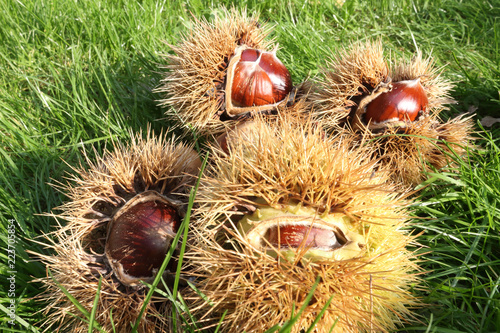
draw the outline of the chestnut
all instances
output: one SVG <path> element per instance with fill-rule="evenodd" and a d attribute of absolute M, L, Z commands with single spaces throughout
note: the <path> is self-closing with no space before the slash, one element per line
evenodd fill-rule
<path fill-rule="evenodd" d="M 268 229 L 264 237 L 271 245 L 277 248 L 281 247 L 298 248 L 302 247 L 311 248 L 334 249 L 339 248 L 346 244 L 347 240 L 340 231 L 335 232 L 333 229 L 320 228 L 312 225 L 287 224 L 289 225 L 276 225 Z"/>
<path fill-rule="evenodd" d="M 234 55 L 229 62 L 226 81 L 226 112 L 230 117 L 235 116 L 252 111 L 260 111 L 272 109 L 285 99 L 290 93 L 293 87 L 290 73 L 284 65 L 276 56 L 276 50 L 269 52 L 261 50 L 239 46 L 236 50 Z"/>
<path fill-rule="evenodd" d="M 184 36 L 178 45 L 171 45 L 171 51 L 166 56 L 165 75 L 159 87 L 154 90 L 165 95 L 159 101 L 169 117 L 180 119 L 183 126 L 191 127 L 201 135 L 219 135 L 232 125 L 234 121 L 245 120 L 257 114 L 267 114 L 286 109 L 301 113 L 309 103 L 306 98 L 310 87 L 303 84 L 293 87 L 290 73 L 276 55 L 277 47 L 273 40 L 267 40 L 272 27 L 267 24 L 260 25 L 258 15 L 249 15 L 247 10 L 234 9 L 228 10 L 224 9 L 211 20 L 197 19 L 192 21 L 190 32 Z"/>
<path fill-rule="evenodd" d="M 136 286 L 140 284 L 140 280 L 151 283 L 164 260 L 181 222 L 181 218 L 174 204 L 154 191 L 149 191 L 135 197 L 119 210 L 110 222 L 105 247 L 105 254 L 118 280 L 128 286 Z"/>
<path fill-rule="evenodd" d="M 239 221 L 238 226 L 244 237 L 252 247 L 262 250 L 274 257 L 281 256 L 290 261 L 294 261 L 298 254 L 302 257 L 312 261 L 325 261 L 351 259 L 360 255 L 365 245 L 364 237 L 357 231 L 349 227 L 349 219 L 344 215 L 335 213 L 326 215 L 321 218 L 313 217 L 314 209 L 291 205 L 284 210 L 275 209 L 271 207 L 260 207 L 252 215 L 246 215 Z"/>
<path fill-rule="evenodd" d="M 364 117 L 365 122 L 378 124 L 393 121 L 415 121 L 419 116 L 427 111 L 428 101 L 427 95 L 419 79 L 395 82 L 391 83 L 392 89 L 382 93 L 366 105 Z"/>

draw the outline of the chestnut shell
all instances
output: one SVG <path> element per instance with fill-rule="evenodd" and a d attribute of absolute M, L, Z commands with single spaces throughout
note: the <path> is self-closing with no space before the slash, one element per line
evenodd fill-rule
<path fill-rule="evenodd" d="M 108 227 L 108 231 L 105 249 L 106 256 L 117 278 L 125 285 L 132 286 L 139 285 L 140 280 L 148 282 L 152 280 L 164 260 L 181 222 L 181 218 L 175 206 L 170 202 L 155 192 L 145 192 L 145 194 L 136 197 L 118 211 Z"/>
<path fill-rule="evenodd" d="M 381 123 L 389 121 L 415 121 L 421 113 L 425 113 L 428 105 L 428 99 L 425 91 L 421 84 L 419 79 L 395 82 L 391 83 L 392 87 L 390 91 L 382 93 L 367 105 L 364 116 L 365 122 Z"/>

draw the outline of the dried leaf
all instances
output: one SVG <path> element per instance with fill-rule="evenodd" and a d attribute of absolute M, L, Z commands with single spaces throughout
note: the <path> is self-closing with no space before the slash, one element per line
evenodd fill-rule
<path fill-rule="evenodd" d="M 480 122 L 482 126 L 486 127 L 490 127 L 494 125 L 495 123 L 500 122 L 500 118 L 494 118 L 490 116 L 485 116 Z"/>

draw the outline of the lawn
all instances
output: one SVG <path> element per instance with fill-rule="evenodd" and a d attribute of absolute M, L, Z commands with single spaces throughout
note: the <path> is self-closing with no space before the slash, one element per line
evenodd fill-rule
<path fill-rule="evenodd" d="M 405 332 L 497 332 L 500 323 L 500 123 L 481 125 L 486 117 L 500 118 L 500 0 L 463 0 L 347 1 L 339 8 L 330 1 L 289 0 L 207 1 L 194 0 L 138 1 L 5 0 L 0 3 L 0 160 L 0 245 L 2 289 L 0 293 L 1 330 L 7 332 L 41 331 L 42 310 L 47 305 L 37 297 L 42 292 L 41 285 L 31 281 L 46 276 L 45 267 L 26 252 L 51 253 L 33 240 L 56 229 L 56 220 L 45 215 L 66 201 L 66 197 L 54 187 L 75 166 L 86 163 L 82 151 L 91 159 L 116 141 L 129 142 L 131 133 L 146 129 L 149 124 L 158 134 L 176 124 L 174 120 L 165 118 L 164 111 L 156 102 L 162 97 L 153 91 L 160 83 L 169 43 L 174 44 L 188 31 L 193 17 L 210 17 L 222 6 L 246 7 L 248 11 L 260 13 L 261 20 L 275 25 L 271 35 L 279 44 L 278 56 L 290 70 L 294 84 L 313 77 L 332 55 L 351 41 L 381 38 L 386 54 L 411 56 L 418 48 L 426 55 L 432 54 L 438 66 L 443 66 L 443 76 L 456 83 L 451 95 L 458 102 L 442 115 L 444 119 L 468 112 L 473 115 L 477 148 L 470 150 L 466 160 L 458 160 L 458 173 L 431 173 L 420 191 L 413 226 L 416 232 L 423 232 L 418 241 L 423 245 L 421 260 L 423 287 L 413 291 L 428 305 L 415 310 L 417 320 L 400 328 Z M 9 309 L 13 300 L 17 304 L 15 324 L 10 324 Z"/>

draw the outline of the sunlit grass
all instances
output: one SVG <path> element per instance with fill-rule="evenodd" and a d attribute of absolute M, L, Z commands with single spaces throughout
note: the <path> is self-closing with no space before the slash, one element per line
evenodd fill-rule
<path fill-rule="evenodd" d="M 45 267 L 27 256 L 26 250 L 46 251 L 30 240 L 54 229 L 55 223 L 50 218 L 40 215 L 63 203 L 66 198 L 49 185 L 55 180 L 61 180 L 70 166 L 83 162 L 81 152 L 84 148 L 92 158 L 93 151 L 100 153 L 111 139 L 129 141 L 129 128 L 138 131 L 150 124 L 157 133 L 171 126 L 155 102 L 159 97 L 152 92 L 161 78 L 159 67 L 168 48 L 165 43 L 175 43 L 181 34 L 186 32 L 193 16 L 210 17 L 219 5 L 246 7 L 251 12 L 260 12 L 262 20 L 275 25 L 273 36 L 280 45 L 278 56 L 290 70 L 294 84 L 315 75 L 329 57 L 350 41 L 381 38 L 389 54 L 410 56 L 418 48 L 435 57 L 438 65 L 445 66 L 443 76 L 457 83 L 452 95 L 459 102 L 443 115 L 447 117 L 474 110 L 476 122 L 487 115 L 500 118 L 500 1 L 409 0 L 399 1 L 348 1 L 339 9 L 331 1 L 267 0 L 219 1 L 77 1 L 63 0 L 21 1 L 7 0 L 0 3 L 0 143 L 0 217 L 1 277 L 3 281 L 11 275 L 8 265 L 6 228 L 10 219 L 16 220 L 15 266 L 17 311 L 16 326 L 9 325 L 7 315 L 0 325 L 2 331 L 33 331 L 43 317 L 44 302 L 35 298 L 42 290 L 32 280 L 46 275 Z M 457 173 L 434 173 L 421 193 L 421 205 L 416 208 L 416 214 L 424 219 L 415 220 L 415 228 L 425 233 L 418 239 L 426 247 L 422 262 L 426 291 L 416 291 L 429 306 L 415 311 L 422 322 L 408 324 L 402 331 L 435 332 L 494 332 L 500 325 L 500 237 L 500 154 L 499 141 L 500 128 L 498 124 L 484 132 L 478 126 L 478 150 L 471 151 L 469 160 L 459 161 Z M 6 312 L 10 299 L 2 287 L 0 312 Z"/>

